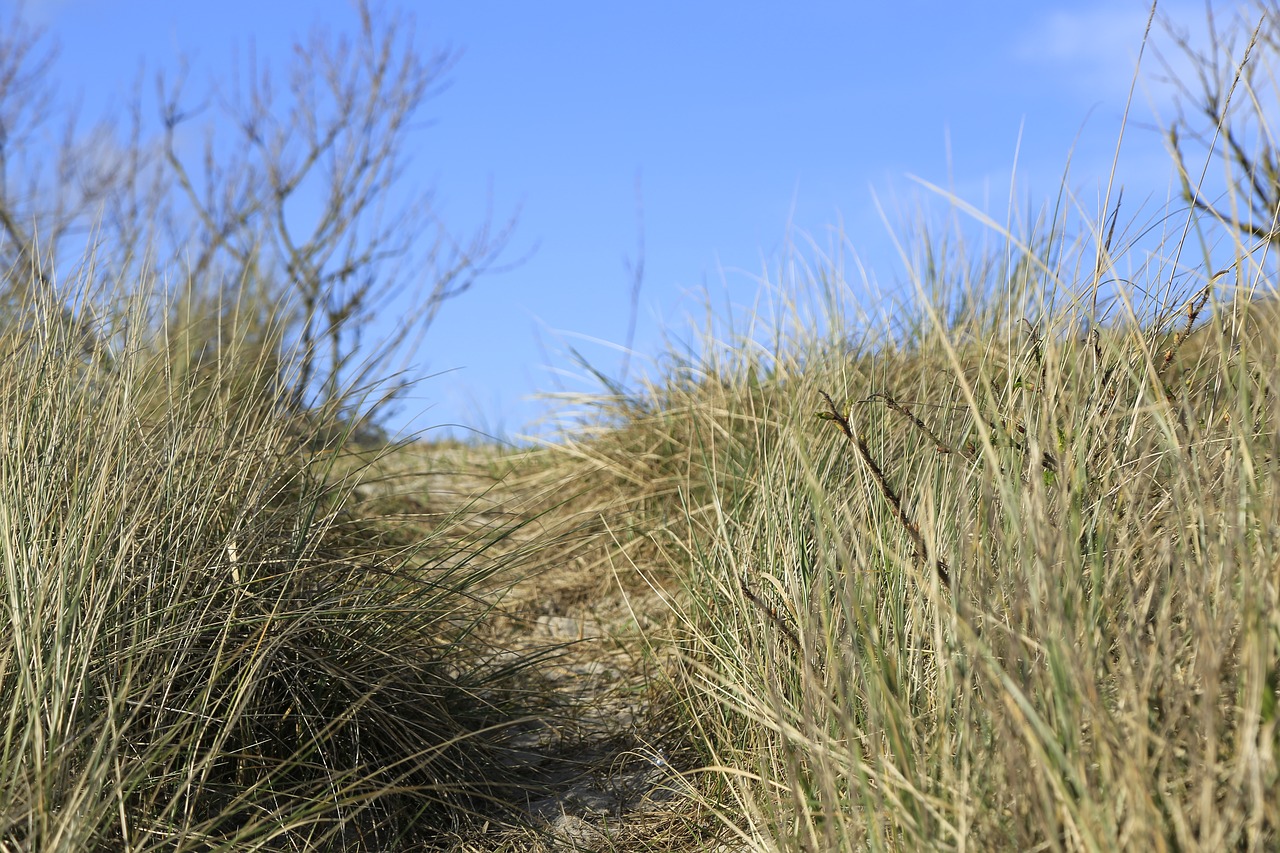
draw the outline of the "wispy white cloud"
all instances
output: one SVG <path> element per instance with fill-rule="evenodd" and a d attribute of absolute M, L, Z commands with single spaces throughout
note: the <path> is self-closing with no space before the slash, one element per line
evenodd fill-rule
<path fill-rule="evenodd" d="M 1120 151 L 1107 136 L 1129 97 L 1150 11 L 1149 0 L 1091 2 L 1044 10 L 1037 19 L 1015 35 L 1010 45 L 1010 57 L 1044 88 L 1044 99 L 1062 101 L 1065 109 L 1096 108 L 1091 117 L 1096 132 L 1072 153 L 1072 186 L 1087 194 L 1091 188 L 1103 191 L 1109 184 L 1111 175 L 1126 188 L 1126 213 L 1132 215 L 1137 203 L 1144 211 L 1139 217 L 1160 210 L 1180 192 L 1164 135 L 1154 130 L 1171 126 L 1180 111 L 1186 111 L 1195 122 L 1198 67 L 1174 38 L 1175 33 L 1197 52 L 1210 53 L 1209 15 L 1220 38 L 1228 38 L 1237 61 L 1259 16 L 1259 4 L 1253 0 L 1161 0 L 1144 53 Z M 1186 89 L 1191 90 L 1190 103 L 1183 100 Z M 1194 148 L 1194 156 L 1209 156 Z"/>
<path fill-rule="evenodd" d="M 1140 8 L 1107 4 L 1101 7 L 1053 11 L 1032 30 L 1022 35 L 1017 51 L 1022 59 L 1075 64 L 1102 62 L 1111 65 L 1135 52 L 1144 30 L 1147 16 Z"/>
<path fill-rule="evenodd" d="M 22 0 L 18 7 L 21 18 L 32 25 L 43 27 L 53 24 L 65 10 L 75 4 L 76 0 Z"/>
<path fill-rule="evenodd" d="M 1061 91 L 1095 103 L 1122 104 L 1126 99 L 1137 68 L 1150 13 L 1150 5 L 1142 0 L 1110 2 L 1056 9 L 1045 14 L 1039 21 L 1016 36 L 1012 53 L 1018 61 L 1046 73 Z M 1189 59 L 1173 44 L 1161 22 L 1168 21 L 1198 49 L 1203 49 L 1207 43 L 1206 4 L 1197 0 L 1160 3 L 1144 54 L 1136 97 L 1158 115 L 1166 113 L 1176 99 L 1177 89 L 1168 78 L 1192 79 L 1193 68 Z M 1207 4 L 1220 27 L 1242 15 L 1250 6 L 1241 0 L 1214 2 Z"/>

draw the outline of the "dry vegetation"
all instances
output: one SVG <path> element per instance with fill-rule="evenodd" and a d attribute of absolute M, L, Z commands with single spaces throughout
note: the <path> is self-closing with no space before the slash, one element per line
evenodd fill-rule
<path fill-rule="evenodd" d="M 384 445 L 361 427 L 370 391 L 338 389 L 346 330 L 285 312 L 255 251 L 229 251 L 240 290 L 212 292 L 196 279 L 163 291 L 133 266 L 118 267 L 104 298 L 92 263 L 71 306 L 54 296 L 35 246 L 8 229 L 11 258 L 0 362 L 0 851 L 241 850 L 1268 850 L 1280 845 L 1280 323 L 1264 195 L 1247 224 L 1224 216 L 1232 193 L 1251 193 L 1274 156 L 1265 135 L 1252 155 L 1243 129 L 1231 135 L 1227 203 L 1205 202 L 1184 146 L 1174 145 L 1191 204 L 1161 214 L 1167 239 L 1155 249 L 1117 237 L 1118 203 L 1091 220 L 1065 199 L 1017 236 L 998 229 L 994 249 L 975 255 L 971 228 L 922 226 L 904 243 L 909 295 L 885 324 L 844 313 L 858 303 L 837 262 L 818 253 L 783 266 L 774 335 L 730 334 L 677 356 L 641 391 L 590 398 L 600 418 L 531 451 L 452 443 Z M 1261 104 L 1263 79 L 1226 79 Z M 1274 17 L 1249 49 L 1261 54 L 1276 34 Z"/>
<path fill-rule="evenodd" d="M 1002 324 L 941 328 L 893 353 L 816 339 L 707 371 L 693 384 L 655 388 L 650 400 L 626 401 L 627 425 L 551 451 L 563 476 L 612 478 L 615 493 L 599 487 L 601 518 L 609 518 L 616 563 L 637 578 L 680 580 L 669 626 L 644 632 L 651 647 L 678 649 L 665 674 L 704 767 L 690 776 L 750 849 L 1270 849 L 1279 830 L 1276 709 L 1280 662 L 1276 432 L 1277 328 L 1273 303 L 1209 302 L 1207 286 L 1188 301 L 1176 331 L 1138 326 L 1076 340 L 1077 317 L 1043 313 L 1027 325 L 1016 293 L 995 294 L 1008 311 Z"/>

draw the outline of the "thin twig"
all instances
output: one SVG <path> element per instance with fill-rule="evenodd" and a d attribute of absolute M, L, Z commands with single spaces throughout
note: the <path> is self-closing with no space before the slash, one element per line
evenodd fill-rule
<path fill-rule="evenodd" d="M 769 621 L 781 632 L 784 637 L 798 652 L 803 653 L 803 647 L 797 634 L 786 622 L 778 612 L 751 589 L 745 577 L 739 577 L 739 588 L 748 601 L 764 614 Z"/>
<path fill-rule="evenodd" d="M 871 473 L 880 491 L 892 509 L 897 519 L 911 538 L 915 552 L 914 557 L 921 563 L 928 563 L 928 550 L 923 536 L 904 508 L 900 497 L 887 480 L 883 472 L 872 456 L 868 447 L 860 435 L 855 434 L 851 422 L 838 408 L 828 393 L 824 391 L 819 391 L 829 407 L 829 415 L 823 419 L 833 420 L 845 435 L 854 445 L 860 457 Z M 933 561 L 933 567 L 939 580 L 944 587 L 950 588 L 949 566 L 940 558 Z"/>
<path fill-rule="evenodd" d="M 957 449 L 946 443 L 940 438 L 907 406 L 901 403 L 888 393 L 879 392 L 871 395 L 865 402 L 870 402 L 879 398 L 891 409 L 909 420 L 935 445 L 937 452 L 944 454 L 958 453 L 971 461 L 976 457 L 963 448 Z"/>

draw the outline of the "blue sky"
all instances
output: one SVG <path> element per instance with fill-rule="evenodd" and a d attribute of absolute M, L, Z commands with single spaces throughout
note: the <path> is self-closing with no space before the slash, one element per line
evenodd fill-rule
<path fill-rule="evenodd" d="M 459 231 L 480 223 L 490 185 L 498 213 L 522 210 L 512 256 L 537 245 L 529 260 L 449 304 L 416 357 L 420 372 L 441 373 L 418 386 L 395 424 L 419 429 L 452 423 L 515 436 L 542 408 L 527 398 L 539 391 L 591 388 L 564 356 L 566 345 L 577 347 L 609 373 L 620 361 L 615 348 L 627 335 L 630 282 L 623 259 L 635 254 L 637 174 L 644 194 L 645 272 L 636 339 L 637 359 L 658 352 L 663 333 L 703 313 L 704 288 L 718 301 L 751 304 L 763 273 L 800 234 L 825 242 L 836 224 L 880 285 L 889 289 L 902 275 L 875 198 L 894 215 L 925 197 L 909 174 L 945 186 L 1003 220 L 1016 155 L 1020 199 L 1040 200 L 1055 194 L 1074 145 L 1071 187 L 1095 199 L 1110 168 L 1147 11 L 1142 2 L 837 3 L 833 2 L 438 2 L 400 3 L 416 19 L 418 44 L 461 49 L 448 89 L 426 107 L 433 125 L 422 134 L 409 181 L 437 187 L 441 215 Z M 228 77 L 231 60 L 253 39 L 259 54 L 282 66 L 293 40 L 318 21 L 339 30 L 354 25 L 350 7 L 341 1 L 174 3 L 169 0 L 46 0 L 27 4 L 26 13 L 62 45 L 57 71 L 66 93 L 80 96 L 89 117 L 123 104 L 140 64 L 153 71 L 191 56 L 193 76 Z M 1170 116 L 1172 92 L 1149 76 L 1139 89 L 1120 167 L 1131 212 L 1161 205 L 1170 190 L 1170 171 L 1159 133 L 1143 125 Z M 1192 28 L 1203 27 L 1203 3 L 1162 3 L 1161 10 Z"/>

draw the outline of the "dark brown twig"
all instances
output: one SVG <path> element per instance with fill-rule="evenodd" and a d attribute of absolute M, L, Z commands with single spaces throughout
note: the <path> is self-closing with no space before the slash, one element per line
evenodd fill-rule
<path fill-rule="evenodd" d="M 848 417 L 841 413 L 828 392 L 819 391 L 829 408 L 829 413 L 824 413 L 824 419 L 834 421 L 844 434 L 854 445 L 861 459 L 871 473 L 880 491 L 892 509 L 896 518 L 911 538 L 914 548 L 916 560 L 922 564 L 928 562 L 928 550 L 923 536 L 904 508 L 900 497 L 887 480 L 883 472 L 872 456 L 864 440 L 855 433 Z M 949 569 L 945 561 L 939 558 L 933 561 L 933 567 L 939 580 L 944 587 L 950 588 L 950 578 Z"/>
<path fill-rule="evenodd" d="M 934 444 L 937 452 L 944 454 L 958 453 L 971 461 L 975 458 L 965 448 L 955 449 L 940 438 L 907 406 L 903 404 L 887 393 L 879 392 L 868 397 L 866 402 L 870 402 L 879 398 L 892 410 L 906 418 Z"/>
<path fill-rule="evenodd" d="M 763 613 L 769 621 L 798 652 L 803 653 L 803 647 L 798 635 L 787 623 L 777 610 L 765 601 L 751 589 L 745 577 L 739 577 L 739 587 L 742 593 L 750 603 Z"/>

